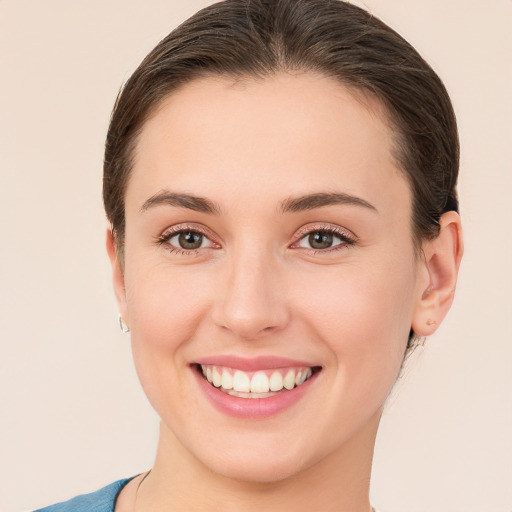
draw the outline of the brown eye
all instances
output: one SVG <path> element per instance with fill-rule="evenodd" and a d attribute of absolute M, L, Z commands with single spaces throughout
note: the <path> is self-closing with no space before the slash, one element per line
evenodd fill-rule
<path fill-rule="evenodd" d="M 162 246 L 173 254 L 177 256 L 193 257 L 201 254 L 204 256 L 211 255 L 210 249 L 220 249 L 221 245 L 212 239 L 215 235 L 209 236 L 209 230 L 200 226 L 196 230 L 194 226 L 181 225 L 175 225 L 166 230 L 157 240 L 158 245 Z"/>
<path fill-rule="evenodd" d="M 180 233 L 176 236 L 179 247 L 189 250 L 199 249 L 202 245 L 204 236 L 199 233 L 191 231 L 186 231 Z"/>
<path fill-rule="evenodd" d="M 294 245 L 297 247 L 324 252 L 328 253 L 331 248 L 333 250 L 339 248 L 347 247 L 354 244 L 355 240 L 347 234 L 345 234 L 334 229 L 328 229 L 318 228 L 305 233 L 299 241 Z"/>
<path fill-rule="evenodd" d="M 318 231 L 308 234 L 308 240 L 309 246 L 314 249 L 326 249 L 332 247 L 334 239 L 334 235 L 332 233 L 324 231 Z"/>
<path fill-rule="evenodd" d="M 214 246 L 214 245 L 207 236 L 200 232 L 189 230 L 184 230 L 182 231 L 177 231 L 169 235 L 165 235 L 160 239 L 160 243 L 166 244 L 173 250 L 182 249 L 191 251 Z"/>

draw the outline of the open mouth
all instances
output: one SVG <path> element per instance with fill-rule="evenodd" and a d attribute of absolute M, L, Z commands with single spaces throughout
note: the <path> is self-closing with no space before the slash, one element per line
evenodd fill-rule
<path fill-rule="evenodd" d="M 204 379 L 214 387 L 227 394 L 233 396 L 245 398 L 265 398 L 277 395 L 291 390 L 302 385 L 316 373 L 320 371 L 322 367 L 294 367 L 278 369 L 259 370 L 252 372 L 248 372 L 237 369 L 216 365 L 196 364 L 197 371 L 200 372 Z"/>

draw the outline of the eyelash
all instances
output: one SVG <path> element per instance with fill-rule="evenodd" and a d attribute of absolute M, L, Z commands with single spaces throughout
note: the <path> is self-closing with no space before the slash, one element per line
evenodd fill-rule
<path fill-rule="evenodd" d="M 349 246 L 354 245 L 357 241 L 356 237 L 347 230 L 331 225 L 309 225 L 300 229 L 295 237 L 296 241 L 289 247 L 303 249 L 313 255 L 330 253 L 345 249 Z M 198 226 L 190 225 L 182 225 L 171 228 L 156 239 L 157 244 L 161 246 L 166 245 L 166 248 L 169 252 L 183 256 L 193 256 L 198 255 L 201 248 L 195 249 L 187 249 L 173 246 L 169 242 L 173 237 L 187 232 L 196 233 L 206 238 L 210 243 L 220 247 L 220 245 L 212 239 L 213 237 L 202 228 Z M 317 249 L 297 246 L 306 237 L 318 232 L 331 235 L 339 239 L 341 243 L 331 247 L 323 249 Z"/>
<path fill-rule="evenodd" d="M 199 249 L 187 249 L 173 246 L 169 242 L 174 236 L 186 233 L 197 233 L 204 237 L 213 244 L 220 246 L 212 240 L 213 237 L 202 228 L 194 225 L 180 225 L 171 228 L 158 237 L 156 241 L 158 245 L 163 246 L 165 245 L 169 252 L 183 256 L 194 256 L 199 254 Z"/>
<path fill-rule="evenodd" d="M 316 225 L 308 225 L 300 229 L 297 234 L 297 241 L 293 243 L 291 247 L 295 247 L 306 237 L 315 233 L 323 233 L 334 236 L 339 239 L 341 243 L 325 249 L 317 249 L 300 247 L 312 255 L 332 253 L 336 251 L 347 249 L 350 246 L 356 244 L 357 238 L 349 231 L 336 226 L 323 224 L 318 224 Z"/>

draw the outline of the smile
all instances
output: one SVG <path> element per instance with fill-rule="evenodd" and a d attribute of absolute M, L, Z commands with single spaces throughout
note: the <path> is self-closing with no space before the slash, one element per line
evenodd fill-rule
<path fill-rule="evenodd" d="M 315 367 L 297 367 L 277 369 L 270 369 L 251 372 L 226 367 L 203 364 L 200 367 L 204 378 L 213 386 L 228 395 L 243 398 L 269 398 L 283 392 L 289 391 L 300 386 L 312 376 L 315 371 Z"/>
<path fill-rule="evenodd" d="M 261 420 L 283 413 L 307 396 L 312 396 L 315 401 L 318 397 L 317 393 L 312 391 L 322 371 L 322 367 L 303 361 L 271 356 L 263 356 L 248 358 L 230 355 L 216 355 L 202 358 L 191 365 L 192 373 L 202 394 L 211 405 L 221 413 L 244 420 L 250 419 Z"/>

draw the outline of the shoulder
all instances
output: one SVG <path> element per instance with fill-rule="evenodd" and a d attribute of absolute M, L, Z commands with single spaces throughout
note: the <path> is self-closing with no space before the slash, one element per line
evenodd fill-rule
<path fill-rule="evenodd" d="M 92 493 L 77 496 L 67 501 L 59 503 L 43 508 L 35 510 L 34 512 L 75 512 L 79 511 L 98 512 L 114 512 L 115 501 L 120 492 L 123 488 L 132 478 L 130 478 L 117 481 Z"/>

